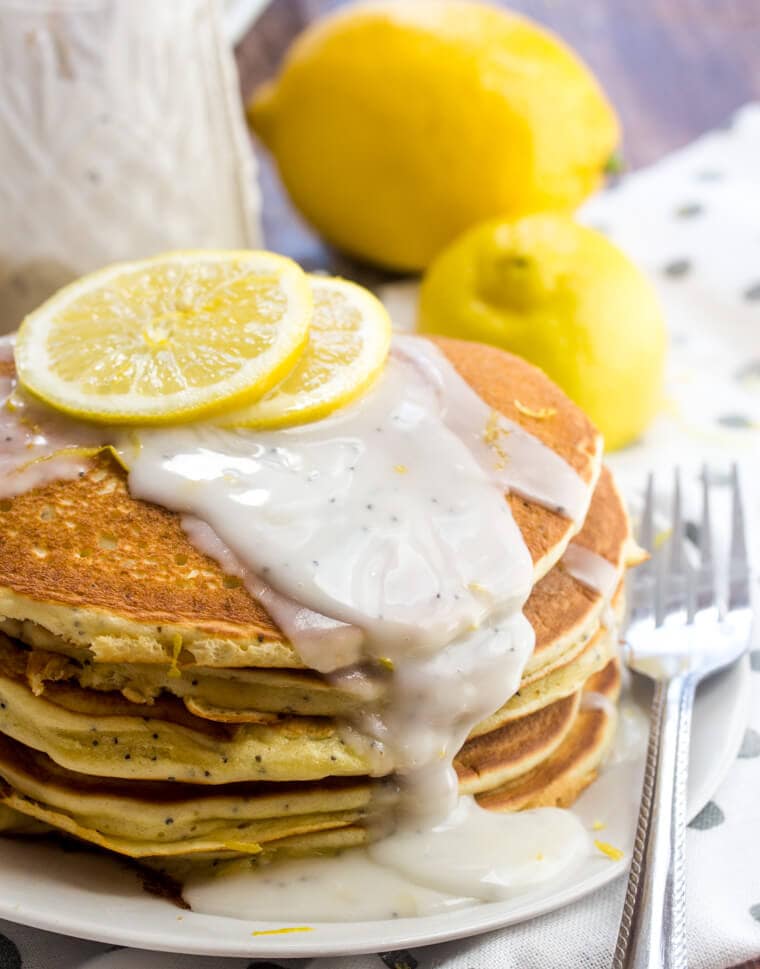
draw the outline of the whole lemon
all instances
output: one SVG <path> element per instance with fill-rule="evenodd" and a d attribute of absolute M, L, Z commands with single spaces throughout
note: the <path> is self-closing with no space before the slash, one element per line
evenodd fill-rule
<path fill-rule="evenodd" d="M 383 0 L 349 6 L 310 26 L 292 45 L 278 78 L 255 93 L 249 107 L 250 124 L 275 156 L 283 180 L 298 209 L 329 242 L 358 257 L 397 270 L 423 269 L 441 248 L 472 224 L 494 215 L 573 209 L 598 185 L 620 135 L 616 118 L 592 74 L 560 40 L 523 17 L 470 0 Z"/>
<path fill-rule="evenodd" d="M 600 233 L 582 226 L 562 214 L 539 214 L 515 220 L 491 220 L 469 230 L 437 257 L 422 282 L 418 327 L 424 332 L 467 338 L 496 345 L 519 355 L 543 369 L 585 411 L 603 433 L 608 449 L 624 447 L 641 433 L 660 406 L 667 336 L 660 308 L 652 286 L 627 256 Z"/>

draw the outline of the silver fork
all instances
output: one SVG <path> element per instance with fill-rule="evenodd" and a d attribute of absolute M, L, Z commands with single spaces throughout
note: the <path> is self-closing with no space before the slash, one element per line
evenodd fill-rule
<path fill-rule="evenodd" d="M 634 850 L 612 969 L 686 969 L 685 928 L 685 858 L 686 792 L 691 714 L 696 684 L 706 676 L 733 663 L 746 651 L 751 627 L 750 582 L 743 508 L 736 466 L 732 472 L 732 497 L 730 553 L 722 592 L 716 580 L 710 510 L 710 488 L 707 468 L 702 473 L 702 518 L 695 555 L 687 548 L 679 471 L 675 471 L 670 539 L 632 577 L 632 609 L 627 635 L 627 662 L 631 669 L 656 681 L 644 781 Z M 652 552 L 655 547 L 654 506 L 654 480 L 649 475 L 638 543 Z"/>

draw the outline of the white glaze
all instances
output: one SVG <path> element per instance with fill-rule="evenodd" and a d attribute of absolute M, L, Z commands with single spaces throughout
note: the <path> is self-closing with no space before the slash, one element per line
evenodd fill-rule
<path fill-rule="evenodd" d="M 366 921 L 433 915 L 475 904 L 477 900 L 436 891 L 412 882 L 404 875 L 373 862 L 363 849 L 354 849 L 332 858 L 309 858 L 279 862 L 253 869 L 223 871 L 218 874 L 194 874 L 183 883 L 183 896 L 197 913 L 280 923 L 284 920 L 295 923 Z"/>
<path fill-rule="evenodd" d="M 569 464 L 520 425 L 487 406 L 469 384 L 461 378 L 436 346 L 427 339 L 396 336 L 394 352 L 416 366 L 437 390 L 445 411 L 445 422 L 468 446 L 479 462 L 505 492 L 512 492 L 578 522 L 585 518 L 592 491 Z"/>
<path fill-rule="evenodd" d="M 563 555 L 561 561 L 566 571 L 576 579 L 601 595 L 604 599 L 609 600 L 614 592 L 620 580 L 620 571 L 605 558 L 577 543 L 571 541 Z"/>
<path fill-rule="evenodd" d="M 228 431 L 205 425 L 141 430 L 139 452 L 128 458 L 132 493 L 202 519 L 245 567 L 283 595 L 323 615 L 361 627 L 373 655 L 433 653 L 501 609 L 518 609 L 531 589 L 531 559 L 501 491 L 459 435 L 446 426 L 446 402 L 440 400 L 436 386 L 404 359 L 394 355 L 377 385 L 363 400 L 319 422 L 274 432 Z M 490 413 L 483 404 L 478 427 L 484 429 Z"/>
<path fill-rule="evenodd" d="M 461 797 L 455 810 L 443 823 L 433 826 L 407 826 L 370 846 L 367 852 L 374 860 L 404 874 L 410 881 L 441 891 L 470 896 L 483 902 L 507 897 L 558 877 L 586 854 L 589 844 L 588 835 L 580 822 L 571 812 L 555 808 L 544 808 L 504 815 L 484 810 L 470 797 Z"/>
<path fill-rule="evenodd" d="M 364 736 L 373 774 L 399 773 L 404 778 L 406 812 L 443 818 L 455 803 L 457 783 L 451 762 L 473 725 L 499 707 L 516 689 L 535 638 L 521 611 L 533 583 L 532 560 L 504 498 L 503 453 L 490 450 L 483 438 L 493 414 L 428 342 L 407 337 L 392 355 L 378 384 L 360 402 L 316 423 L 275 432 L 229 431 L 207 425 L 139 431 L 139 449 L 125 448 L 131 493 L 203 521 L 202 547 L 242 577 L 250 591 L 271 611 L 307 664 L 326 673 L 370 659 L 393 663 L 387 704 L 368 704 L 360 720 L 348 725 L 354 741 Z M 545 477 L 559 479 L 561 487 L 550 503 L 577 506 L 577 498 L 555 472 L 556 454 L 537 443 L 533 460 L 545 457 Z M 190 522 L 190 533 L 198 540 L 198 527 Z"/>
<path fill-rule="evenodd" d="M 184 884 L 184 894 L 194 911 L 249 919 L 300 922 L 367 920 L 430 915 L 469 905 L 510 897 L 563 877 L 590 853 L 590 836 L 576 816 L 560 809 L 548 808 L 502 816 L 479 808 L 472 798 L 463 796 L 447 822 L 433 827 L 406 828 L 364 849 L 353 849 L 336 858 L 278 862 L 258 869 L 238 870 L 215 877 L 194 877 Z"/>
<path fill-rule="evenodd" d="M 104 430 L 92 427 L 59 414 L 19 390 L 15 376 L 0 376 L 0 499 L 6 499 L 56 480 L 73 479 L 89 467 L 88 459 L 78 454 L 64 454 L 66 448 L 97 447 L 102 441 Z M 13 337 L 0 337 L 0 363 L 13 362 Z"/>
<path fill-rule="evenodd" d="M 358 627 L 329 618 L 302 605 L 277 592 L 261 578 L 243 565 L 229 547 L 225 545 L 205 522 L 190 515 L 182 515 L 182 527 L 195 547 L 217 561 L 226 573 L 240 578 L 252 596 L 262 604 L 288 639 L 298 646 L 298 652 L 305 665 L 319 672 L 325 673 L 351 666 L 360 660 L 364 635 Z"/>

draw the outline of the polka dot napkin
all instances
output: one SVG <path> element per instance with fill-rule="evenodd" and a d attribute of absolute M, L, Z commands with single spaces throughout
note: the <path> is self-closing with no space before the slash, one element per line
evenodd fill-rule
<path fill-rule="evenodd" d="M 632 503 L 636 504 L 646 472 L 654 468 L 664 479 L 675 462 L 685 471 L 688 510 L 700 465 L 710 462 L 718 491 L 733 460 L 741 465 L 749 509 L 760 516 L 760 131 L 760 105 L 746 107 L 726 126 L 645 170 L 624 177 L 585 207 L 582 217 L 624 248 L 655 280 L 672 334 L 667 407 L 641 442 L 610 459 Z M 246 959 L 223 960 L 114 949 L 0 922 L 0 969 L 279 969 L 555 969 L 559 967 L 606 969 L 611 963 L 624 889 L 622 879 L 570 907 L 516 927 L 469 940 L 414 951 L 306 962 Z M 690 824 L 687 837 L 689 891 L 688 920 L 689 967 L 696 969 L 760 968 L 760 637 L 750 655 L 753 703 L 750 719 L 737 761 L 713 798 Z M 386 288 L 382 294 L 401 326 L 413 320 L 416 288 L 405 284 Z M 753 542 L 757 562 L 760 543 Z"/>

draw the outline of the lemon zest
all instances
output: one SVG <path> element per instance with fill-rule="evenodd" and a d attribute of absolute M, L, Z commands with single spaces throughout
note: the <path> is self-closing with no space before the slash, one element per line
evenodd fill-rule
<path fill-rule="evenodd" d="M 258 930 L 251 932 L 252 936 L 257 936 L 278 935 L 313 931 L 313 927 L 307 926 L 300 926 L 296 927 L 285 927 L 277 929 L 267 930 Z"/>
<path fill-rule="evenodd" d="M 251 842 L 230 840 L 223 842 L 225 849 L 253 855 L 262 851 L 261 845 L 256 842 Z"/>
<path fill-rule="evenodd" d="M 174 634 L 172 641 L 172 651 L 171 666 L 167 676 L 172 678 L 176 678 L 182 675 L 178 665 L 178 661 L 183 645 L 183 640 L 181 634 Z"/>
<path fill-rule="evenodd" d="M 669 539 L 672 533 L 672 529 L 665 529 L 660 531 L 656 534 L 654 542 L 655 550 L 660 549 Z"/>
<path fill-rule="evenodd" d="M 408 467 L 402 464 L 394 465 L 393 469 L 396 473 L 403 474 L 408 473 Z"/>
<path fill-rule="evenodd" d="M 603 830 L 605 828 L 605 824 L 599 820 L 595 820 L 592 825 L 592 830 L 597 831 Z"/>
<path fill-rule="evenodd" d="M 487 446 L 491 447 L 495 452 L 498 458 L 495 466 L 498 471 L 505 467 L 508 460 L 508 455 L 500 441 L 501 436 L 510 432 L 500 424 L 501 416 L 496 410 L 491 410 L 486 426 L 483 433 L 483 439 Z"/>
<path fill-rule="evenodd" d="M 614 861 L 620 861 L 625 855 L 624 851 L 613 846 L 608 843 L 595 839 L 594 842 L 595 847 L 602 853 Z"/>
<path fill-rule="evenodd" d="M 538 420 L 543 420 L 555 416 L 557 412 L 556 408 L 552 407 L 531 408 L 521 403 L 519 400 L 515 399 L 513 402 L 517 410 L 522 414 L 527 417 Z"/>

